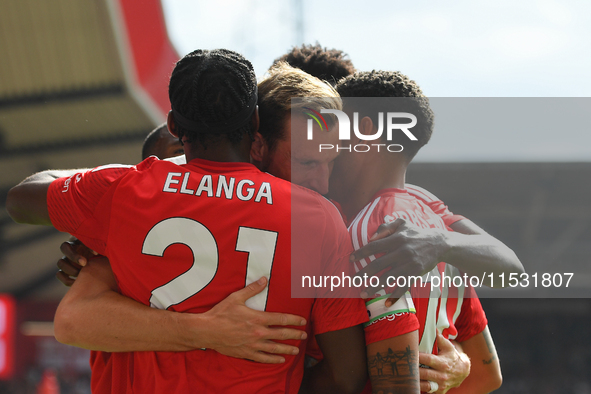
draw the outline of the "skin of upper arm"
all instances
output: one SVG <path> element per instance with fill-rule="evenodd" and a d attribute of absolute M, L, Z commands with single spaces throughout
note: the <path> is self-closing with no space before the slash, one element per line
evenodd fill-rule
<path fill-rule="evenodd" d="M 117 283 L 108 260 L 105 256 L 99 256 L 89 260 L 86 266 L 82 268 L 78 277 L 61 301 L 56 312 L 54 320 L 54 327 L 56 339 L 62 343 L 73 344 L 76 340 L 76 329 L 80 319 L 92 319 L 91 311 L 86 308 L 87 302 L 98 297 L 106 292 L 113 291 L 118 291 Z"/>
<path fill-rule="evenodd" d="M 47 204 L 47 193 L 49 186 L 53 180 L 49 178 L 37 181 L 24 181 L 10 189 L 7 195 L 6 204 L 6 209 L 13 220 L 18 223 L 47 225 L 51 225 Z"/>
<path fill-rule="evenodd" d="M 488 393 L 499 388 L 502 383 L 502 375 L 498 356 L 488 326 L 482 332 L 467 340 L 461 343 L 462 348 L 471 360 L 471 367 L 470 374 L 458 388 L 451 390 L 447 393 L 454 394 L 468 393 L 481 394 Z"/>
<path fill-rule="evenodd" d="M 367 364 L 363 326 L 358 325 L 347 328 L 316 335 L 316 339 L 324 357 L 318 364 L 307 370 L 308 378 L 304 378 L 305 382 L 300 392 L 313 392 L 360 393 L 367 381 Z"/>
<path fill-rule="evenodd" d="M 373 393 L 385 392 L 391 392 L 393 388 L 396 393 L 420 393 L 418 365 L 418 331 L 415 331 L 374 343 L 367 346 L 368 367 L 372 386 Z"/>
<path fill-rule="evenodd" d="M 488 234 L 488 233 L 469 219 L 462 219 L 450 225 L 450 228 L 455 231 L 464 234 Z"/>
<path fill-rule="evenodd" d="M 510 273 L 516 272 L 520 274 L 525 272 L 525 269 L 519 259 L 514 252 L 502 242 L 486 232 L 486 231 L 468 219 L 462 219 L 452 224 L 450 228 L 456 232 L 467 235 L 478 235 L 486 237 L 490 240 L 491 245 L 495 245 L 498 255 L 498 257 L 504 261 L 504 271 Z M 490 287 L 490 284 L 486 285 Z"/>
<path fill-rule="evenodd" d="M 6 206 L 8 213 L 15 222 L 40 225 L 52 225 L 47 206 L 47 195 L 50 184 L 57 179 L 61 177 L 71 176 L 82 171 L 87 171 L 87 169 L 78 169 L 74 170 L 47 170 L 31 175 L 17 185 L 10 189 L 7 195 Z"/>

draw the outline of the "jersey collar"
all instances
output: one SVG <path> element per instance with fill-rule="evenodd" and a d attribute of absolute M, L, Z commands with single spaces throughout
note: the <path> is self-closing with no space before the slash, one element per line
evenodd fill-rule
<path fill-rule="evenodd" d="M 202 168 L 207 169 L 213 172 L 243 171 L 252 171 L 261 172 L 257 167 L 250 163 L 240 162 L 219 162 L 196 158 L 190 161 L 187 165 L 192 166 L 196 166 Z"/>

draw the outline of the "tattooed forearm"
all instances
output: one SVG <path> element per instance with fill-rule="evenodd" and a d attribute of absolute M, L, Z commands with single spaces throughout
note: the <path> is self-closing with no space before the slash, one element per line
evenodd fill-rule
<path fill-rule="evenodd" d="M 482 360 L 483 364 L 488 365 L 486 364 L 490 364 L 497 358 L 496 353 L 496 351 L 488 327 L 487 326 L 483 332 L 483 336 L 484 338 L 489 352 L 492 356 L 490 359 L 486 360 Z"/>
<path fill-rule="evenodd" d="M 393 351 L 390 347 L 385 351 L 378 352 L 369 355 L 368 362 L 370 376 L 374 393 L 419 393 L 418 364 L 418 353 L 407 346 L 404 351 Z"/>

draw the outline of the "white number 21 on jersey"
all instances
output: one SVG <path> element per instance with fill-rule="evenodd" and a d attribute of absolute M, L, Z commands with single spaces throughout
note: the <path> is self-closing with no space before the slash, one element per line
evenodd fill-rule
<path fill-rule="evenodd" d="M 145 238 L 142 250 L 143 254 L 161 257 L 169 246 L 175 244 L 183 244 L 191 249 L 194 259 L 192 267 L 169 282 L 155 289 L 151 293 L 150 303 L 153 308 L 164 309 L 180 303 L 199 292 L 211 282 L 217 273 L 219 261 L 217 243 L 214 236 L 207 227 L 197 221 L 186 218 L 177 217 L 163 220 L 157 224 L 150 230 Z M 247 272 L 245 286 L 257 280 L 264 275 L 269 279 L 269 283 L 277 239 L 277 232 L 245 227 L 239 227 L 235 251 L 249 253 L 247 264 Z M 256 310 L 265 310 L 269 284 L 262 292 L 247 300 L 246 305 Z"/>

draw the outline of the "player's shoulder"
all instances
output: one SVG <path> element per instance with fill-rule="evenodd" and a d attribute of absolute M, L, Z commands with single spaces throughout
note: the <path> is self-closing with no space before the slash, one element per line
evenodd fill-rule
<path fill-rule="evenodd" d="M 351 223 L 355 222 L 364 221 L 367 225 L 367 221 L 370 217 L 374 219 L 377 218 L 379 222 L 382 220 L 382 216 L 384 209 L 391 209 L 395 207 L 398 207 L 402 204 L 407 204 L 408 201 L 414 200 L 414 196 L 407 193 L 405 189 L 387 188 L 377 192 L 357 214 Z"/>
<path fill-rule="evenodd" d="M 162 160 L 155 156 L 150 156 L 142 161 L 143 162 L 138 163 L 135 167 L 138 171 L 144 171 L 157 166 L 165 166 L 170 165 L 179 166 L 185 164 L 184 155 L 177 158 L 182 158 L 182 160 L 179 160 L 176 158 Z"/>
<path fill-rule="evenodd" d="M 328 216 L 333 217 L 337 216 L 341 222 L 343 220 L 339 209 L 328 199 L 317 192 L 299 185 L 292 184 L 291 188 L 292 202 L 292 208 L 297 208 L 304 209 L 302 208 L 315 209 L 323 212 Z"/>
<path fill-rule="evenodd" d="M 405 188 L 409 194 L 419 199 L 429 203 L 433 202 L 442 201 L 432 193 L 422 187 L 407 183 L 406 182 Z"/>
<path fill-rule="evenodd" d="M 135 169 L 135 166 L 123 164 L 107 164 L 92 169 L 86 172 L 83 176 L 86 183 L 95 184 L 102 184 L 103 186 L 114 183 L 121 179 Z M 76 176 L 76 181 L 80 180 L 81 176 L 80 174 Z"/>
<path fill-rule="evenodd" d="M 165 161 L 173 163 L 179 165 L 187 164 L 186 158 L 185 154 L 181 155 L 165 159 L 162 161 Z"/>
<path fill-rule="evenodd" d="M 182 171 L 183 167 L 185 167 L 187 163 L 184 155 L 165 159 L 160 159 L 155 156 L 150 156 L 141 162 L 134 166 L 135 172 L 141 173 L 145 172 L 158 171 L 173 171 L 175 170 Z"/>
<path fill-rule="evenodd" d="M 114 164 L 104 165 L 93 169 L 89 171 L 92 180 L 99 180 L 103 183 L 115 184 L 120 182 L 125 179 L 129 181 L 138 177 L 143 177 L 147 174 L 167 173 L 172 171 L 181 173 L 183 169 L 183 165 L 167 160 L 161 160 L 155 156 L 150 156 L 139 163 L 135 165 Z"/>

